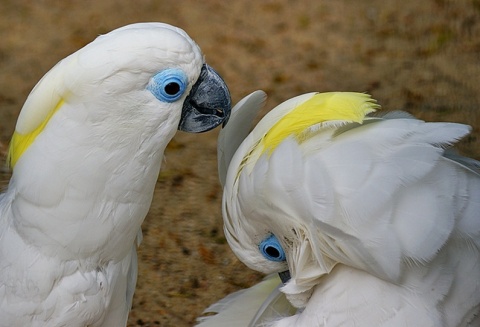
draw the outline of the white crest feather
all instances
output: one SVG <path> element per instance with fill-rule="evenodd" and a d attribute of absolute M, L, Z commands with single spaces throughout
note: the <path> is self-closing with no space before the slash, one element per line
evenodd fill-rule
<path fill-rule="evenodd" d="M 221 184 L 224 185 L 228 167 L 233 156 L 237 149 L 249 133 L 252 127 L 253 121 L 258 113 L 263 107 L 266 101 L 267 95 L 262 91 L 258 90 L 245 97 L 236 104 L 232 109 L 231 115 L 226 127 L 220 131 L 218 139 L 217 151 L 219 176 Z"/>

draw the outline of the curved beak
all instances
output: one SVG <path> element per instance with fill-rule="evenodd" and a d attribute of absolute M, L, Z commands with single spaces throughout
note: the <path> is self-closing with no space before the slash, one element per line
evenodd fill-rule
<path fill-rule="evenodd" d="M 226 124 L 230 115 L 231 109 L 231 100 L 229 91 L 227 86 L 221 77 L 208 65 L 203 64 L 200 75 L 197 81 L 192 88 L 184 103 L 182 111 L 181 118 L 178 129 L 182 131 L 195 133 L 206 132 L 216 127 L 221 124 Z"/>
<path fill-rule="evenodd" d="M 278 274 L 284 286 L 291 278 L 290 272 L 289 270 L 285 270 L 287 271 L 279 272 Z"/>

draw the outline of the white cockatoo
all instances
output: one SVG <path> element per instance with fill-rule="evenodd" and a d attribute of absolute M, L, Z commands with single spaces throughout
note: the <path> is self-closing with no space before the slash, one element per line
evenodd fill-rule
<path fill-rule="evenodd" d="M 178 129 L 191 132 L 206 131 L 227 121 L 230 111 L 230 95 L 224 82 L 205 62 L 200 48 L 183 30 L 163 23 L 139 23 L 120 28 L 100 37 L 61 61 L 44 76 L 28 97 L 21 111 L 11 143 L 8 160 L 13 172 L 8 188 L 0 197 L 0 326 L 116 326 L 125 326 L 135 287 L 137 272 L 136 246 L 141 237 L 141 226 L 151 203 L 165 148 Z"/>
<path fill-rule="evenodd" d="M 305 326 L 346 327 L 401 326 L 442 327 L 480 326 L 480 162 L 457 155 L 448 147 L 470 132 L 469 126 L 453 123 L 427 123 L 402 112 L 391 112 L 382 117 L 366 116 L 380 107 L 369 95 L 349 92 L 311 93 L 292 98 L 271 111 L 249 132 L 249 123 L 266 98 L 262 92 L 256 92 L 240 102 L 232 111 L 232 118 L 219 137 L 219 173 L 224 186 L 223 205 L 224 231 L 229 244 L 240 260 L 252 269 L 268 274 L 280 273 L 251 288 L 234 294 L 205 310 L 220 313 L 216 316 L 200 318 L 201 326 L 220 326 L 228 320 L 230 326 Z"/>

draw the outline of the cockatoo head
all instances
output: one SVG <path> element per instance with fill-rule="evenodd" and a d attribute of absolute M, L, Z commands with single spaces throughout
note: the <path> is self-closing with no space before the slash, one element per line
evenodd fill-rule
<path fill-rule="evenodd" d="M 98 38 L 60 62 L 46 74 L 30 94 L 20 114 L 10 149 L 9 160 L 12 168 L 43 131 L 59 124 L 72 134 L 76 133 L 77 127 L 83 125 L 82 132 L 86 134 L 101 133 L 103 140 L 117 144 L 119 140 L 138 139 L 144 146 L 160 142 L 159 150 L 167 144 L 177 129 L 189 132 L 201 132 L 209 130 L 228 120 L 230 109 L 230 96 L 227 87 L 219 75 L 205 63 L 201 50 L 193 40 L 181 29 L 163 23 L 137 23 L 120 28 Z M 57 131 L 57 136 L 64 137 Z"/>
<path fill-rule="evenodd" d="M 365 115 L 379 107 L 367 94 L 335 92 L 331 93 L 311 93 L 296 97 L 281 104 L 267 114 L 244 140 L 232 139 L 236 133 L 229 133 L 229 129 L 236 129 L 236 120 L 242 120 L 244 131 L 248 126 L 245 121 L 252 121 L 265 96 L 256 92 L 234 107 L 229 124 L 219 135 L 219 157 L 223 158 L 219 166 L 229 167 L 226 175 L 220 170 L 220 177 L 224 184 L 223 211 L 226 237 L 233 251 L 248 267 L 267 274 L 277 272 L 285 283 L 282 290 L 295 307 L 304 307 L 321 276 L 329 272 L 336 263 L 328 256 L 329 240 L 321 240 L 316 233 L 322 228 L 328 229 L 332 226 L 320 226 L 314 218 L 322 209 L 326 216 L 331 214 L 328 210 L 334 200 L 331 194 L 323 191 L 324 173 L 305 164 L 304 158 L 308 153 L 328 144 L 340 127 L 348 123 L 363 123 Z M 324 142 L 309 143 L 310 136 L 325 133 Z M 239 146 L 234 155 L 225 155 L 228 144 Z M 239 118 L 243 113 L 250 113 L 251 119 Z"/>

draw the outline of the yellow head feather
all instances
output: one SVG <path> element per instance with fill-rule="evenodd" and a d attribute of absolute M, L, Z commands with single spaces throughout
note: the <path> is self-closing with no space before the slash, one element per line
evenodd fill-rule
<path fill-rule="evenodd" d="M 10 142 L 7 160 L 8 165 L 13 169 L 15 165 L 19 159 L 28 148 L 35 140 L 38 135 L 42 132 L 49 121 L 54 114 L 63 105 L 64 101 L 61 99 L 57 105 L 46 115 L 44 119 L 36 128 L 31 131 L 27 133 L 22 133 L 15 131 Z"/>
<path fill-rule="evenodd" d="M 261 142 L 263 145 L 263 152 L 267 151 L 270 153 L 284 140 L 288 137 L 292 136 L 299 138 L 305 130 L 313 126 L 324 122 L 333 121 L 353 122 L 362 123 L 366 115 L 380 108 L 376 101 L 367 94 L 351 92 L 331 92 L 327 93 L 318 93 L 296 107 L 281 118 L 267 133 L 263 138 Z"/>

